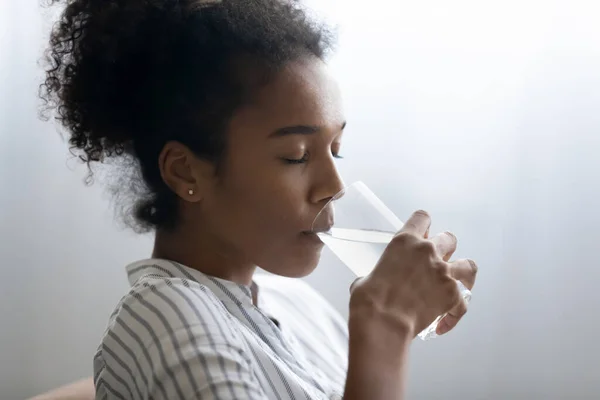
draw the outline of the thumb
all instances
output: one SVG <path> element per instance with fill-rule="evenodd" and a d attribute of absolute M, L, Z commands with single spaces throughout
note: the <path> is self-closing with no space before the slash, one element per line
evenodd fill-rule
<path fill-rule="evenodd" d="M 358 277 L 360 278 L 356 278 L 351 284 L 349 290 L 351 294 L 352 292 L 357 285 L 365 278 L 362 277 Z"/>

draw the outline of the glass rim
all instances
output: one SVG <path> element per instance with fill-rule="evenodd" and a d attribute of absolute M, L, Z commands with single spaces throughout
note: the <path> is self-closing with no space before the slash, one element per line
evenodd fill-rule
<path fill-rule="evenodd" d="M 343 198 L 346 193 L 350 190 L 354 190 L 361 194 L 368 202 L 371 205 L 388 221 L 398 230 L 403 226 L 403 222 L 396 216 L 370 188 L 362 181 L 358 180 L 353 182 L 345 187 L 333 196 L 327 202 L 317 214 L 314 219 L 311 225 L 311 232 L 316 233 L 329 232 L 335 225 L 335 218 L 331 224 L 315 229 L 315 225 L 321 216 L 323 212 L 329 208 L 331 204 L 336 202 Z"/>

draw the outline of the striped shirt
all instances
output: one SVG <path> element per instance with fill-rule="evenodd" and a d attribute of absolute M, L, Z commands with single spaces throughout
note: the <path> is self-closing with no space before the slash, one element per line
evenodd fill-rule
<path fill-rule="evenodd" d="M 342 399 L 347 365 L 348 332 L 346 323 L 330 304 L 301 280 L 257 274 L 251 287 L 211 277 L 177 263 L 156 259 L 137 262 L 126 267 L 132 290 L 122 298 L 112 315 L 94 359 L 94 377 L 97 399 L 245 399 L 252 400 L 281 399 Z M 253 294 L 257 302 L 253 304 Z"/>

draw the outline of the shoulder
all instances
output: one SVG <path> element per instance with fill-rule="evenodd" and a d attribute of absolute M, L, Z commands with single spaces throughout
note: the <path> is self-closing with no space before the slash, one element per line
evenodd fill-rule
<path fill-rule="evenodd" d="M 135 398 L 136 391 L 139 398 L 180 398 L 193 394 L 199 397 L 226 398 L 231 386 L 239 386 L 249 394 L 243 398 L 263 398 L 252 374 L 251 361 L 248 355 L 247 345 L 239 326 L 214 293 L 205 285 L 188 279 L 147 274 L 135 282 L 130 291 L 121 300 L 113 313 L 94 359 L 94 372 L 97 394 L 110 394 L 122 398 Z M 214 376 L 224 377 L 224 381 L 214 381 Z"/>
<path fill-rule="evenodd" d="M 232 330 L 229 326 L 232 322 L 232 318 L 216 295 L 206 286 L 190 280 L 179 278 L 146 275 L 135 283 L 130 290 L 120 301 L 110 318 L 107 330 L 103 339 L 103 343 L 111 342 L 117 338 L 128 338 L 138 346 L 146 347 L 157 341 L 163 336 L 172 334 L 183 329 L 188 330 L 193 329 L 195 335 L 211 336 L 211 340 L 220 340 L 226 342 L 232 341 Z"/>

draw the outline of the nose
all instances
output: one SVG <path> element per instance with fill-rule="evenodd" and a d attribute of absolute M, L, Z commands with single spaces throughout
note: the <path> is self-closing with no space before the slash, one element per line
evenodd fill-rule
<path fill-rule="evenodd" d="M 316 174 L 316 182 L 313 186 L 313 189 L 311 193 L 311 202 L 315 204 L 324 204 L 331 200 L 335 196 L 345 188 L 344 182 L 340 175 L 333 158 L 329 158 L 326 163 L 322 164 Z"/>

